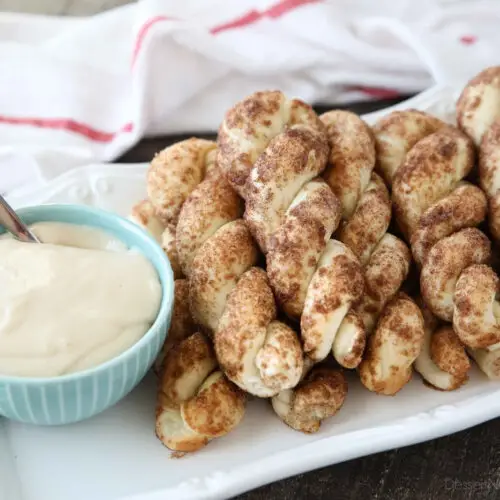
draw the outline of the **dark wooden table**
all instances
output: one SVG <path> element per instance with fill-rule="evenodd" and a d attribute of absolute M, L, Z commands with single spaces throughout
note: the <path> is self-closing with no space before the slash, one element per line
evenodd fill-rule
<path fill-rule="evenodd" d="M 239 496 L 240 500 L 298 499 L 331 500 L 366 500 L 370 499 L 393 500 L 500 500 L 500 418 L 470 429 L 436 440 L 338 464 L 277 482 Z M 186 136 L 174 136 L 145 140 L 122 157 L 119 161 L 132 162 L 149 161 L 154 153 L 169 144 Z M 392 104 L 397 101 L 380 101 L 376 103 L 358 103 L 347 107 L 359 113 L 366 113 Z M 208 138 L 214 136 L 198 134 Z"/>

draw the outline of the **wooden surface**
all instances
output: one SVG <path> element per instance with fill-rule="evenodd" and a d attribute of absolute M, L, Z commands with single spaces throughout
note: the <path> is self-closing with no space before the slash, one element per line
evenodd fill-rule
<path fill-rule="evenodd" d="M 429 442 L 363 458 L 328 467 L 266 486 L 239 497 L 240 500 L 294 499 L 339 500 L 499 500 L 500 493 L 500 420 L 497 420 L 457 434 Z"/>
<path fill-rule="evenodd" d="M 240 496 L 239 500 L 297 499 L 334 500 L 496 500 L 500 499 L 500 418 L 468 430 L 440 439 L 421 444 L 374 455 L 321 469 L 271 484 Z M 0 0 L 0 10 L 62 15 L 90 15 L 128 2 L 130 0 Z M 122 162 L 148 161 L 153 153 L 180 137 L 148 139 L 124 155 Z M 392 103 L 385 102 L 377 104 L 358 104 L 350 107 L 358 112 L 364 113 Z"/>

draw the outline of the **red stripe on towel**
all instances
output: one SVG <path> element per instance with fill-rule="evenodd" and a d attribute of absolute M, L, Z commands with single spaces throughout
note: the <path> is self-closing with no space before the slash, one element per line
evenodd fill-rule
<path fill-rule="evenodd" d="M 115 132 L 107 132 L 95 129 L 90 126 L 72 119 L 58 118 L 33 118 L 29 117 L 19 118 L 3 116 L 0 115 L 0 124 L 13 125 L 18 125 L 31 126 L 39 128 L 45 128 L 57 130 L 63 130 L 75 133 L 83 136 L 93 141 L 105 143 L 112 141 L 118 134 L 131 132 L 133 129 L 133 123 L 128 123 Z"/>
<path fill-rule="evenodd" d="M 134 123 L 128 123 L 115 132 L 107 132 L 99 130 L 70 118 L 45 118 L 0 116 L 0 124 L 28 126 L 72 132 L 93 141 L 103 143 L 109 143 L 119 134 L 132 132 Z M 276 19 L 304 5 L 320 2 L 324 0 L 282 0 L 262 12 L 252 10 L 230 22 L 211 28 L 210 33 L 214 35 L 234 29 L 243 28 L 253 24 L 265 18 Z M 175 20 L 175 18 L 163 15 L 158 15 L 145 22 L 139 30 L 132 52 L 132 67 L 136 62 L 144 43 L 145 38 L 153 26 L 161 22 Z"/>
<path fill-rule="evenodd" d="M 276 19 L 304 5 L 321 2 L 323 0 L 281 0 L 281 1 L 272 6 L 264 11 L 260 12 L 255 10 L 250 11 L 234 20 L 211 29 L 210 32 L 214 35 L 230 30 L 249 26 L 267 17 L 267 18 Z"/>
<path fill-rule="evenodd" d="M 140 29 L 137 36 L 133 50 L 132 57 L 132 65 L 133 67 L 137 59 L 139 53 L 143 45 L 145 37 L 153 26 L 160 22 L 176 19 L 168 16 L 160 15 L 150 19 L 143 24 Z"/>
<path fill-rule="evenodd" d="M 394 89 L 377 88 L 373 87 L 357 86 L 349 86 L 346 90 L 350 91 L 354 91 L 361 92 L 372 97 L 379 99 L 389 99 L 396 98 L 401 96 L 400 92 Z"/>

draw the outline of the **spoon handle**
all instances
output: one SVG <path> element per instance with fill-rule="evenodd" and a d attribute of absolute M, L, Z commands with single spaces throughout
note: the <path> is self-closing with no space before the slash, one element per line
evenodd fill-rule
<path fill-rule="evenodd" d="M 0 225 L 2 225 L 19 240 L 26 242 L 32 242 L 41 243 L 38 239 L 19 218 L 15 212 L 2 195 L 0 195 Z"/>

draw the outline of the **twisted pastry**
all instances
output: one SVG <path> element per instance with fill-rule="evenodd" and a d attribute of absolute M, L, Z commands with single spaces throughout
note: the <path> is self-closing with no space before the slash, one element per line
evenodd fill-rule
<path fill-rule="evenodd" d="M 136 204 L 132 209 L 130 219 L 151 233 L 161 245 L 170 261 L 175 280 L 184 277 L 178 257 L 176 246 L 176 226 L 182 205 L 194 188 L 207 176 L 214 170 L 216 155 L 216 142 L 195 138 L 190 138 L 168 147 L 156 154 L 150 164 L 147 175 L 147 188 L 148 198 Z"/>
<path fill-rule="evenodd" d="M 453 323 L 453 330 L 475 359 L 480 368 L 491 378 L 500 378 L 500 363 L 498 359 L 498 347 L 500 347 L 500 330 L 498 324 L 500 309 L 497 299 L 498 278 L 492 269 L 485 264 L 491 261 L 491 245 L 489 240 L 482 232 L 475 228 L 466 228 L 438 242 L 430 251 L 422 271 L 421 280 L 422 296 L 433 313 L 440 318 Z"/>
<path fill-rule="evenodd" d="M 155 370 L 160 376 L 157 406 L 156 431 L 158 436 L 166 446 L 176 451 L 194 451 L 205 445 L 212 439 L 230 432 L 240 421 L 244 412 L 244 399 L 241 392 L 222 373 L 211 345 L 201 333 L 195 333 L 197 328 L 189 307 L 189 282 L 185 279 L 176 279 L 174 307 L 170 329 L 161 352 L 155 364 Z M 197 233 L 191 242 L 182 239 L 183 232 L 181 224 L 180 238 L 182 251 L 180 260 L 177 250 L 176 235 L 180 211 L 186 200 L 199 184 L 201 178 L 218 179 L 214 174 L 215 143 L 194 139 L 172 145 L 155 157 L 148 173 L 148 191 L 157 204 L 145 199 L 133 208 L 131 218 L 148 230 L 159 240 L 163 239 L 165 249 L 178 278 L 189 271 L 191 262 L 190 251 L 203 243 L 223 223 L 239 216 L 242 209 L 240 202 L 233 192 L 222 189 L 221 195 L 226 203 L 217 203 L 211 213 L 220 216 L 208 222 L 192 221 Z M 161 182 L 165 182 L 164 193 L 161 188 Z"/>
<path fill-rule="evenodd" d="M 238 103 L 226 113 L 218 134 L 218 155 L 217 162 L 234 190 L 246 199 L 247 180 L 257 159 L 264 153 L 268 146 L 269 142 L 278 136 L 286 129 L 293 129 L 302 126 L 316 130 L 321 130 L 321 125 L 315 112 L 309 105 L 297 99 L 288 99 L 281 91 L 264 91 L 255 93 Z M 262 248 L 263 241 L 258 241 Z"/>
<path fill-rule="evenodd" d="M 377 170 L 383 178 L 387 186 L 392 186 L 393 178 L 395 174 L 404 161 L 407 154 L 414 145 L 425 137 L 447 126 L 446 123 L 427 113 L 414 109 L 406 109 L 408 110 L 395 111 L 381 118 L 373 127 L 373 132 L 376 144 L 377 160 Z"/>
<path fill-rule="evenodd" d="M 282 391 L 272 399 L 272 406 L 277 415 L 290 427 L 308 434 L 317 432 L 320 427 L 322 420 L 334 416 L 343 405 L 348 391 L 347 381 L 341 371 L 318 366 L 314 368 L 312 362 L 306 357 L 306 365 L 301 382 L 293 389 Z"/>
<path fill-rule="evenodd" d="M 474 162 L 474 148 L 471 140 L 464 134 L 455 129 L 448 127 L 421 139 L 407 154 L 404 162 L 397 171 L 393 181 L 393 190 L 392 194 L 397 222 L 408 240 L 418 230 L 422 230 L 421 220 L 424 216 L 434 222 L 441 223 L 447 218 L 447 225 L 437 234 L 442 237 L 465 227 L 471 227 L 470 220 L 475 218 L 471 215 L 462 215 L 465 210 L 460 210 L 460 205 L 470 208 L 467 213 L 474 212 L 476 195 L 484 200 L 484 194 L 476 187 L 463 181 L 473 168 Z M 449 197 L 460 187 L 465 188 L 460 196 Z M 476 219 L 484 215 L 484 202 L 483 210 L 477 211 Z M 435 240 L 428 243 L 431 248 Z M 474 199 L 474 203 L 469 201 L 469 197 Z"/>
<path fill-rule="evenodd" d="M 464 88 L 457 102 L 456 110 L 457 112 L 457 120 L 459 128 L 473 140 L 476 146 L 480 146 L 484 136 L 494 123 L 500 116 L 500 66 L 494 66 L 483 70 L 468 82 Z"/>
<path fill-rule="evenodd" d="M 174 301 L 171 321 L 167 336 L 163 346 L 155 362 L 154 370 L 158 375 L 162 372 L 165 356 L 171 349 L 196 332 L 197 328 L 193 320 L 189 307 L 189 286 L 186 279 L 179 279 L 174 281 Z"/>
<path fill-rule="evenodd" d="M 474 142 L 479 148 L 479 176 L 480 184 L 488 198 L 488 221 L 491 234 L 496 241 L 500 241 L 500 105 L 500 66 L 486 69 L 470 80 L 463 90 L 457 103 L 457 119 L 459 126 Z"/>
<path fill-rule="evenodd" d="M 422 266 L 426 254 L 437 241 L 463 228 L 476 226 L 485 218 L 486 206 L 484 194 L 479 188 L 464 180 L 472 169 L 474 161 L 474 150 L 470 140 L 456 129 L 432 116 L 415 110 L 392 112 L 376 123 L 373 129 L 380 154 L 379 167 L 386 172 L 386 178 L 392 186 L 394 207 L 398 225 L 411 245 L 413 256 L 418 266 Z"/>
<path fill-rule="evenodd" d="M 447 348 L 458 356 L 463 360 L 465 352 L 459 344 L 467 346 L 473 356 L 482 359 L 481 354 L 477 357 L 477 349 L 493 349 L 497 339 L 493 326 L 495 322 L 488 318 L 488 312 L 495 310 L 492 275 L 483 264 L 489 262 L 491 253 L 489 241 L 485 235 L 475 228 L 485 217 L 487 205 L 486 198 L 481 190 L 464 180 L 472 171 L 474 163 L 474 146 L 472 140 L 459 130 L 448 125 L 422 138 L 408 151 L 403 162 L 393 176 L 392 194 L 397 221 L 404 235 L 411 244 L 413 254 L 421 270 L 420 281 L 422 298 L 433 314 L 443 321 L 452 322 L 454 331 L 461 343 L 449 332 L 439 337 L 441 342 L 447 342 Z M 433 385 L 436 370 L 444 366 L 427 356 L 426 363 L 421 360 L 416 366 L 427 381 Z M 463 373 L 455 380 L 441 383 L 439 388 L 450 389 L 458 387 L 465 379 Z M 477 362 L 480 366 L 488 364 L 491 375 L 494 364 L 489 354 L 487 363 Z M 426 343 L 423 356 L 428 352 Z M 491 275 L 488 282 L 485 274 Z"/>
<path fill-rule="evenodd" d="M 190 283 L 190 307 L 195 321 L 213 335 L 215 350 L 221 367 L 228 378 L 245 391 L 259 397 L 271 397 L 281 390 L 293 387 L 298 383 L 303 369 L 302 349 L 295 333 L 290 327 L 276 320 L 277 312 L 273 295 L 265 271 L 256 267 L 258 250 L 244 221 L 239 218 L 240 210 L 224 210 L 231 198 L 241 207 L 241 201 L 221 174 L 209 178 L 202 182 L 187 199 L 181 211 L 177 228 L 177 249 Z"/>
<path fill-rule="evenodd" d="M 227 113 L 220 132 L 219 163 L 225 166 L 229 179 L 237 180 L 246 202 L 244 218 L 254 237 L 265 254 L 269 279 L 279 304 L 290 317 L 301 320 L 301 331 L 305 354 L 315 362 L 322 361 L 333 348 L 335 357 L 342 362 L 351 358 L 353 352 L 359 351 L 359 343 L 364 341 L 364 333 L 359 327 L 359 322 L 348 313 L 352 305 L 360 300 L 363 292 L 363 278 L 359 261 L 348 247 L 340 242 L 330 239 L 340 220 L 340 209 L 338 201 L 323 179 L 318 177 L 326 165 L 329 149 L 323 124 L 308 106 L 297 101 L 289 101 L 279 92 L 258 92 L 237 104 Z M 243 169 L 232 158 L 243 158 L 250 146 L 252 164 L 245 162 L 245 183 L 243 184 Z M 335 343 L 336 333 L 343 329 L 343 342 Z M 234 141 L 227 155 L 227 145 L 236 136 L 239 142 Z M 297 124 L 296 116 L 308 118 L 301 123 Z"/>
<path fill-rule="evenodd" d="M 322 114 L 320 118 L 325 125 L 331 149 L 328 165 L 323 175 L 327 183 L 340 200 L 342 208 L 342 221 L 338 233 L 338 239 L 349 247 L 357 257 L 364 269 L 365 281 L 365 292 L 359 305 L 354 308 L 362 320 L 368 335 L 372 333 L 379 315 L 387 302 L 395 296 L 408 274 L 411 261 L 411 257 L 408 247 L 403 241 L 387 232 L 391 218 L 391 202 L 388 190 L 381 178 L 374 171 L 376 160 L 375 140 L 370 129 L 360 117 L 348 111 L 336 110 Z"/>
<path fill-rule="evenodd" d="M 412 365 L 421 352 L 424 339 L 424 321 L 420 310 L 413 300 L 403 292 L 399 292 L 395 297 L 388 302 L 379 319 L 375 333 L 370 337 L 365 355 L 359 367 L 360 378 L 364 386 L 374 392 L 386 395 L 394 395 L 410 380 L 413 372 Z"/>
<path fill-rule="evenodd" d="M 179 153 L 172 153 L 171 149 L 179 150 L 179 143 L 165 150 L 161 164 L 162 178 L 172 179 L 174 183 L 192 170 L 199 173 L 195 176 L 190 172 L 189 192 L 174 193 L 171 200 L 166 194 L 158 194 L 153 187 L 148 187 L 148 192 L 155 193 L 165 211 L 167 206 L 176 220 L 175 244 L 179 265 L 189 284 L 189 303 L 194 322 L 213 338 L 214 345 L 220 367 L 229 379 L 245 391 L 260 397 L 268 397 L 297 384 L 302 373 L 303 363 L 302 350 L 294 330 L 276 320 L 277 313 L 273 296 L 264 271 L 255 267 L 258 257 L 258 249 L 242 219 L 243 203 L 214 162 L 216 150 L 205 141 L 190 141 L 189 146 L 190 158 L 198 161 L 198 170 L 191 168 L 183 155 L 179 161 Z M 157 183 L 157 176 L 150 176 L 148 182 Z M 203 164 L 205 168 L 204 179 L 200 182 Z"/>
<path fill-rule="evenodd" d="M 320 116 L 326 127 L 331 149 L 328 166 L 323 175 L 333 192 L 339 197 L 342 207 L 342 222 L 337 237 L 354 252 L 363 267 L 365 278 L 365 291 L 360 303 L 351 312 L 362 320 L 364 329 L 369 338 L 367 351 L 359 367 L 360 380 L 370 390 L 385 394 L 394 394 L 410 379 L 411 365 L 421 349 L 423 334 L 422 321 L 418 310 L 407 296 L 400 295 L 397 300 L 392 301 L 408 275 L 411 262 L 411 254 L 405 243 L 387 232 L 391 217 L 391 203 L 389 193 L 383 181 L 374 171 L 376 160 L 375 140 L 369 127 L 354 113 L 335 109 Z M 387 304 L 387 310 L 377 322 Z M 399 344 L 399 350 L 394 348 Z"/>
<path fill-rule="evenodd" d="M 169 449 L 180 452 L 192 452 L 204 447 L 212 439 L 225 435 L 237 426 L 243 417 L 245 409 L 245 395 L 230 382 L 226 378 L 218 368 L 218 364 L 210 342 L 204 335 L 198 332 L 185 339 L 167 353 L 159 387 L 156 415 L 156 435 Z"/>
<path fill-rule="evenodd" d="M 415 369 L 424 377 L 424 382 L 433 387 L 445 391 L 455 390 L 467 382 L 470 368 L 470 362 L 461 342 L 450 325 L 443 323 L 434 315 L 421 299 L 419 305 L 423 315 L 425 328 L 424 343 L 420 354 L 414 364 Z"/>
<path fill-rule="evenodd" d="M 131 220 L 151 234 L 161 246 L 170 262 L 174 275 L 174 279 L 179 279 L 183 277 L 182 271 L 179 262 L 175 242 L 175 226 L 165 222 L 159 218 L 152 203 L 148 199 L 144 199 L 133 206 L 129 218 Z"/>
<path fill-rule="evenodd" d="M 147 176 L 147 190 L 149 202 L 153 205 L 156 215 L 166 223 L 176 225 L 181 208 L 189 195 L 215 166 L 216 152 L 216 142 L 195 138 L 190 138 L 168 147 L 156 154 L 150 164 Z"/>
<path fill-rule="evenodd" d="M 488 223 L 491 235 L 496 242 L 500 241 L 500 86 L 500 66 L 485 69 L 469 81 L 463 90 L 457 104 L 457 120 L 460 128 L 469 135 L 479 149 L 479 181 L 488 199 Z M 477 306 L 471 309 L 471 318 L 463 318 L 459 325 L 462 335 L 468 342 L 469 352 L 489 378 L 500 379 L 499 324 L 500 312 L 496 298 L 498 290 L 498 278 L 492 270 L 485 266 L 478 265 L 465 270 L 458 283 L 456 295 L 462 310 L 469 305 Z M 477 328 L 480 335 L 470 335 L 471 328 Z"/>
<path fill-rule="evenodd" d="M 307 432 L 317 431 L 321 420 L 336 413 L 343 403 L 347 391 L 343 373 L 312 366 L 326 358 L 330 350 L 342 366 L 357 365 L 364 347 L 364 332 L 362 322 L 349 309 L 361 299 L 364 286 L 361 266 L 353 252 L 342 242 L 330 239 L 341 218 L 339 201 L 320 175 L 326 166 L 329 148 L 324 126 L 309 106 L 297 100 L 289 100 L 280 92 L 257 92 L 238 103 L 227 113 L 219 131 L 218 163 L 222 166 L 229 180 L 246 200 L 244 219 L 266 257 L 267 274 L 278 303 L 289 317 L 300 321 L 305 361 L 301 382 L 297 390 L 281 390 L 273 400 L 273 406 L 280 417 L 293 428 Z"/>

